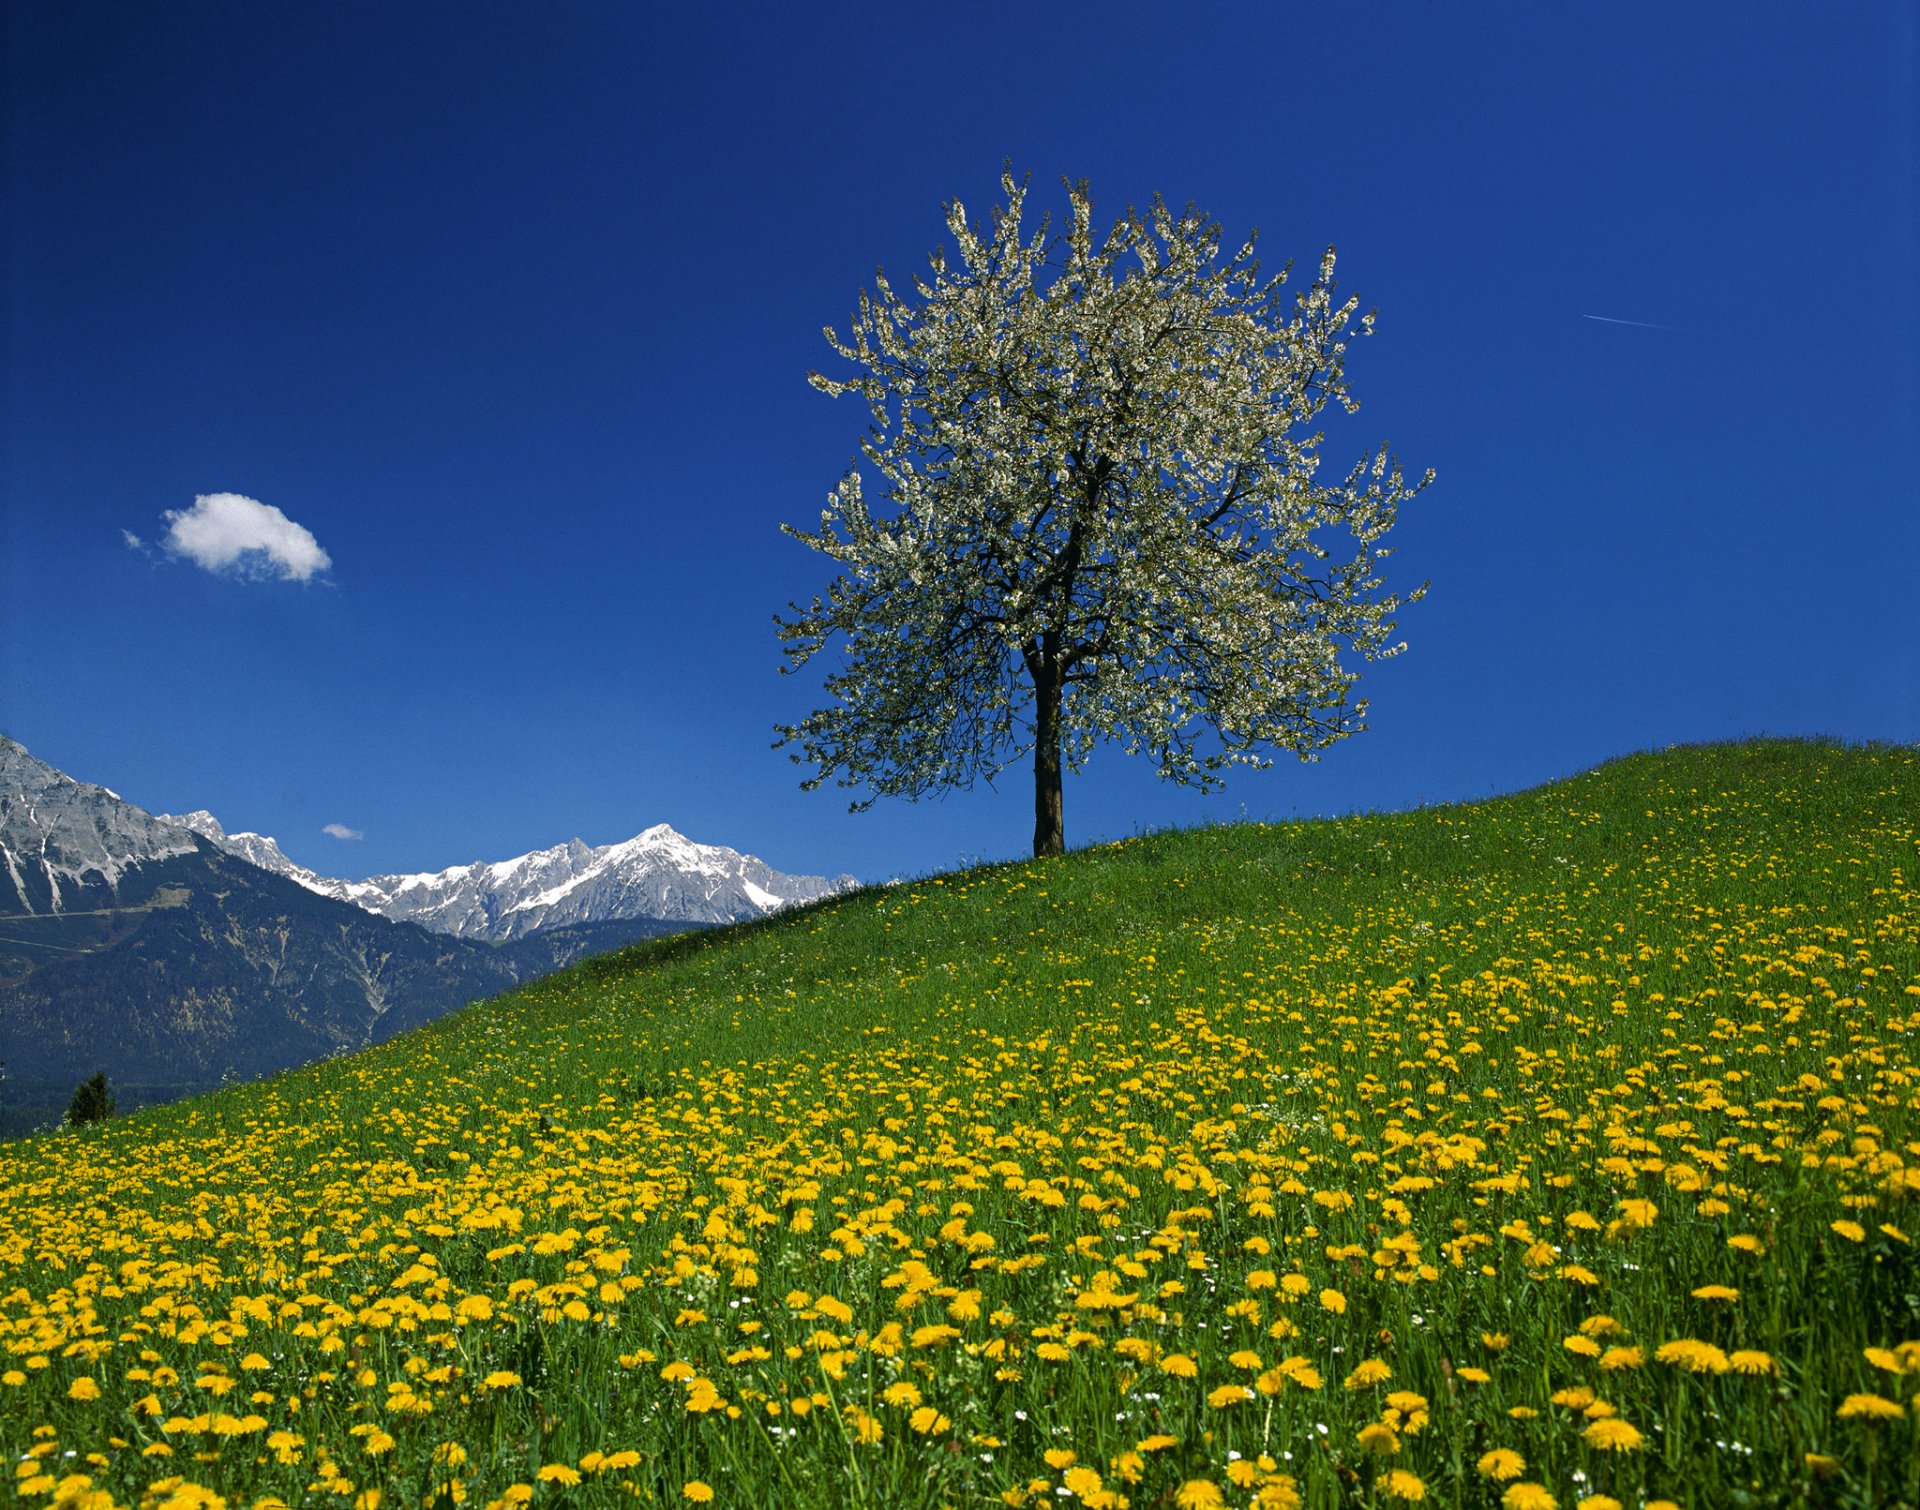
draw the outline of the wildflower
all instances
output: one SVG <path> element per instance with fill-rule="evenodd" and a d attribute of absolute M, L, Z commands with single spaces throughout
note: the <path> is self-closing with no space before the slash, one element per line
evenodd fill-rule
<path fill-rule="evenodd" d="M 1097 1471 L 1087 1466 L 1070 1467 L 1063 1476 L 1063 1486 L 1074 1496 L 1083 1499 L 1099 1493 L 1102 1487 L 1102 1477 Z"/>
<path fill-rule="evenodd" d="M 1077 1453 L 1070 1448 L 1053 1448 L 1043 1452 L 1043 1460 L 1056 1471 L 1064 1470 L 1079 1461 Z"/>
<path fill-rule="evenodd" d="M 1730 1302 L 1738 1299 L 1739 1291 L 1734 1288 L 1717 1284 L 1710 1284 L 1693 1289 L 1691 1293 L 1694 1298 L 1709 1302 Z"/>
<path fill-rule="evenodd" d="M 930 1406 L 922 1406 L 912 1412 L 909 1421 L 911 1429 L 920 1434 L 927 1435 L 946 1431 L 951 1425 L 951 1419 Z"/>
<path fill-rule="evenodd" d="M 70 1385 L 67 1394 L 70 1399 L 83 1402 L 98 1399 L 100 1394 L 98 1383 L 90 1377 L 84 1375 L 74 1379 Z"/>
<path fill-rule="evenodd" d="M 921 1392 L 911 1383 L 903 1381 L 888 1386 L 881 1396 L 887 1405 L 912 1407 L 920 1405 L 922 1400 Z"/>
<path fill-rule="evenodd" d="M 1518 1452 L 1504 1448 L 1496 1448 L 1482 1455 L 1476 1463 L 1476 1469 L 1482 1476 L 1501 1482 L 1516 1478 L 1525 1471 L 1526 1465 L 1524 1458 Z"/>
<path fill-rule="evenodd" d="M 1362 1450 L 1382 1456 L 1390 1456 L 1400 1451 L 1402 1443 L 1399 1435 L 1389 1426 L 1382 1423 L 1370 1423 L 1358 1431 L 1356 1439 Z"/>
<path fill-rule="evenodd" d="M 1219 1487 L 1210 1480 L 1186 1480 L 1175 1493 L 1175 1503 L 1179 1510 L 1216 1510 L 1226 1504 L 1225 1498 Z"/>
<path fill-rule="evenodd" d="M 1392 1377 L 1392 1369 L 1382 1360 L 1369 1358 L 1358 1365 L 1344 1380 L 1345 1387 L 1351 1391 L 1370 1387 Z"/>
<path fill-rule="evenodd" d="M 1584 1497 L 1577 1502 L 1575 1510 L 1624 1510 L 1621 1501 L 1609 1495 L 1595 1494 Z"/>
<path fill-rule="evenodd" d="M 539 1469 L 535 1476 L 537 1482 L 558 1484 L 563 1487 L 570 1487 L 581 1482 L 581 1474 L 571 1466 L 551 1462 Z"/>
<path fill-rule="evenodd" d="M 1556 1510 L 1557 1501 L 1543 1485 L 1531 1482 L 1524 1482 L 1509 1486 L 1503 1494 L 1501 1504 L 1504 1510 Z"/>
<path fill-rule="evenodd" d="M 1836 1413 L 1839 1419 L 1875 1421 L 1902 1418 L 1905 1413 L 1904 1407 L 1897 1402 L 1869 1393 L 1849 1394 L 1838 1408 Z"/>
<path fill-rule="evenodd" d="M 1830 1230 L 1847 1241 L 1857 1243 L 1863 1242 L 1866 1235 L 1865 1228 L 1860 1224 L 1851 1220 L 1841 1219 L 1829 1223 Z"/>
<path fill-rule="evenodd" d="M 1662 1345 L 1656 1349 L 1655 1356 L 1658 1361 L 1682 1366 L 1694 1373 L 1725 1373 L 1730 1366 L 1726 1356 L 1717 1346 L 1694 1339 L 1680 1339 Z"/>
<path fill-rule="evenodd" d="M 1652 1202 L 1642 1198 L 1621 1199 L 1617 1207 L 1622 1225 L 1628 1228 L 1643 1230 L 1652 1226 L 1658 1215 L 1658 1207 Z"/>
<path fill-rule="evenodd" d="M 1730 1365 L 1735 1372 L 1752 1375 L 1777 1373 L 1777 1367 L 1771 1355 L 1763 1350 L 1736 1350 L 1728 1356 Z"/>
<path fill-rule="evenodd" d="M 1589 1445 L 1600 1450 L 1623 1452 L 1637 1450 L 1645 1444 L 1643 1434 L 1629 1423 L 1617 1417 L 1610 1416 L 1592 1421 L 1582 1433 L 1583 1440 Z"/>
<path fill-rule="evenodd" d="M 1394 1469 L 1389 1471 L 1380 1483 L 1381 1490 L 1389 1497 L 1409 1502 L 1422 1501 L 1426 1496 L 1426 1487 L 1423 1480 L 1413 1473 L 1400 1469 Z"/>
<path fill-rule="evenodd" d="M 1207 1397 L 1210 1406 L 1217 1409 L 1223 1409 L 1244 1402 L 1252 1397 L 1252 1392 L 1243 1385 L 1235 1384 L 1225 1384 L 1214 1389 Z"/>
<path fill-rule="evenodd" d="M 521 1376 L 511 1371 L 497 1370 L 489 1373 L 482 1382 L 485 1389 L 496 1390 L 519 1386 L 522 1382 Z"/>
<path fill-rule="evenodd" d="M 1158 1451 L 1178 1445 L 1178 1438 L 1169 1435 L 1156 1433 L 1142 1439 L 1135 1444 L 1135 1451 L 1145 1454 Z"/>
<path fill-rule="evenodd" d="M 1322 1290 L 1319 1295 L 1320 1304 L 1327 1310 L 1336 1314 L 1344 1314 L 1347 1308 L 1346 1298 L 1342 1292 L 1336 1289 L 1328 1288 Z"/>
<path fill-rule="evenodd" d="M 1643 1366 L 1645 1359 L 1644 1350 L 1638 1346 L 1614 1346 L 1606 1350 L 1599 1360 L 1599 1366 L 1604 1370 L 1613 1371 L 1633 1369 Z"/>
<path fill-rule="evenodd" d="M 1198 1367 L 1195 1361 L 1189 1356 L 1177 1353 L 1168 1355 L 1160 1360 L 1159 1367 L 1169 1375 L 1181 1378 L 1192 1378 L 1198 1375 Z"/>
<path fill-rule="evenodd" d="M 697 1479 L 684 1483 L 682 1492 L 684 1497 L 690 1502 L 702 1504 L 712 1501 L 714 1497 L 714 1490 L 705 1482 Z"/>

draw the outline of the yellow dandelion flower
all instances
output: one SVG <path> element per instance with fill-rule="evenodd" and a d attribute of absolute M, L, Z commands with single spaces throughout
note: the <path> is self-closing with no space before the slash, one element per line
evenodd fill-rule
<path fill-rule="evenodd" d="M 521 1376 L 511 1371 L 497 1370 L 488 1374 L 482 1382 L 485 1389 L 492 1390 L 504 1389 L 519 1386 L 522 1382 Z"/>
<path fill-rule="evenodd" d="M 1501 1503 L 1503 1510 L 1557 1510 L 1557 1500 L 1541 1483 L 1525 1482 L 1511 1485 L 1503 1493 Z"/>
<path fill-rule="evenodd" d="M 100 1395 L 100 1390 L 97 1382 L 89 1376 L 81 1376 L 74 1379 L 68 1388 L 67 1395 L 69 1399 L 82 1402 L 98 1399 Z"/>
<path fill-rule="evenodd" d="M 1390 1456 L 1399 1452 L 1402 1444 L 1398 1433 L 1385 1423 L 1370 1423 L 1358 1431 L 1356 1440 L 1363 1451 L 1383 1456 Z"/>
<path fill-rule="evenodd" d="M 1740 1298 L 1738 1289 L 1718 1284 L 1709 1284 L 1691 1290 L 1693 1298 L 1709 1302 L 1731 1302 Z"/>
<path fill-rule="evenodd" d="M 922 1394 L 913 1384 L 902 1381 L 888 1386 L 881 1396 L 886 1405 L 910 1407 L 921 1405 Z"/>
<path fill-rule="evenodd" d="M 1178 1438 L 1165 1434 L 1156 1433 L 1143 1438 L 1135 1444 L 1135 1451 L 1144 1454 L 1163 1450 L 1178 1445 Z"/>
<path fill-rule="evenodd" d="M 1175 1503 L 1179 1510 L 1216 1510 L 1226 1504 L 1222 1490 L 1210 1480 L 1186 1480 L 1175 1493 Z"/>
<path fill-rule="evenodd" d="M 1392 1371 L 1389 1365 L 1382 1360 L 1370 1358 L 1360 1363 L 1344 1380 L 1345 1387 L 1351 1391 L 1370 1387 L 1392 1377 Z"/>
<path fill-rule="evenodd" d="M 1245 1386 L 1238 1384 L 1224 1384 L 1212 1390 L 1207 1397 L 1210 1406 L 1217 1409 L 1222 1409 L 1245 1402 L 1252 1397 L 1252 1392 Z"/>
<path fill-rule="evenodd" d="M 1187 1355 L 1175 1353 L 1161 1359 L 1158 1366 L 1169 1375 L 1181 1378 L 1195 1378 L 1199 1371 L 1196 1361 Z"/>
<path fill-rule="evenodd" d="M 1905 1415 L 1905 1409 L 1899 1403 L 1874 1394 L 1864 1393 L 1849 1394 L 1838 1408 L 1836 1414 L 1839 1419 L 1874 1421 L 1898 1419 Z"/>
<path fill-rule="evenodd" d="M 1629 1423 L 1615 1415 L 1593 1420 L 1583 1431 L 1582 1438 L 1588 1445 L 1600 1450 L 1619 1452 L 1639 1450 L 1644 1444 L 1643 1434 Z"/>
<path fill-rule="evenodd" d="M 684 1498 L 691 1502 L 704 1504 L 714 1500 L 714 1490 L 705 1482 L 697 1479 L 684 1483 L 682 1491 Z"/>
<path fill-rule="evenodd" d="M 1346 1298 L 1342 1292 L 1336 1289 L 1328 1288 L 1321 1291 L 1318 1298 L 1321 1306 L 1335 1314 L 1344 1314 L 1347 1308 Z"/>
<path fill-rule="evenodd" d="M 1426 1487 L 1423 1480 L 1413 1473 L 1400 1469 L 1389 1470 L 1378 1486 L 1388 1497 L 1408 1502 L 1416 1502 L 1426 1499 Z"/>
<path fill-rule="evenodd" d="M 1696 1339 L 1679 1339 L 1662 1345 L 1656 1349 L 1655 1358 L 1661 1362 L 1681 1366 L 1695 1373 L 1726 1373 L 1730 1365 L 1724 1352 L 1716 1346 Z"/>
<path fill-rule="evenodd" d="M 1476 1462 L 1476 1470 L 1483 1476 L 1501 1483 L 1516 1478 L 1527 1469 L 1523 1456 L 1512 1449 L 1496 1448 L 1482 1455 Z"/>
<path fill-rule="evenodd" d="M 1063 1486 L 1074 1496 L 1084 1500 L 1101 1492 L 1103 1482 L 1101 1475 L 1091 1467 L 1080 1465 L 1068 1469 L 1063 1477 Z"/>
<path fill-rule="evenodd" d="M 908 1420 L 912 1430 L 919 1434 L 930 1435 L 946 1431 L 952 1425 L 949 1417 L 939 1412 L 933 1406 L 922 1406 L 912 1412 Z"/>
<path fill-rule="evenodd" d="M 1772 1356 L 1765 1351 L 1748 1349 L 1734 1351 L 1729 1356 L 1729 1363 L 1733 1371 L 1749 1375 L 1772 1374 L 1777 1373 L 1777 1366 Z"/>
<path fill-rule="evenodd" d="M 1078 1462 L 1078 1455 L 1074 1450 L 1066 1448 L 1054 1448 L 1044 1451 L 1043 1458 L 1048 1466 L 1056 1471 L 1063 1470 Z"/>
<path fill-rule="evenodd" d="M 581 1481 L 581 1474 L 574 1468 L 565 1464 L 551 1463 L 540 1468 L 535 1476 L 537 1482 L 555 1483 L 565 1487 L 576 1485 Z"/>
<path fill-rule="evenodd" d="M 1830 1230 L 1847 1241 L 1859 1243 L 1864 1241 L 1866 1234 L 1865 1228 L 1859 1223 L 1845 1219 L 1840 1219 L 1829 1223 Z"/>

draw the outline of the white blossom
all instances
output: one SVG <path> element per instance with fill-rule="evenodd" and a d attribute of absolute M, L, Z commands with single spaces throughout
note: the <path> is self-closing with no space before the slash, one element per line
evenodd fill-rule
<path fill-rule="evenodd" d="M 936 251 L 907 298 L 878 273 L 845 335 L 824 333 L 851 373 L 808 376 L 820 392 L 864 398 L 872 422 L 860 449 L 878 496 L 871 504 L 857 464 L 832 491 L 817 531 L 786 530 L 841 566 L 825 595 L 776 622 L 793 670 L 838 637 L 846 654 L 825 680 L 832 704 L 778 731 L 822 782 L 910 798 L 973 784 L 1032 754 L 1036 773 L 1036 853 L 1061 847 L 1060 771 L 1078 769 L 1102 737 L 1154 758 L 1163 777 L 1209 789 L 1232 764 L 1266 765 L 1274 748 L 1306 758 L 1365 724 L 1348 660 L 1395 655 L 1394 613 L 1424 592 L 1388 594 L 1378 570 L 1399 505 L 1419 491 L 1384 445 L 1358 460 L 1338 483 L 1321 483 L 1319 413 L 1330 402 L 1355 411 L 1343 368 L 1349 338 L 1371 333 L 1373 317 L 1337 291 L 1330 247 L 1311 286 L 1288 297 L 1285 272 L 1262 279 L 1253 236 L 1223 261 L 1220 225 L 1190 209 L 1176 217 L 1160 199 L 1096 238 L 1086 184 L 1069 185 L 1070 224 L 1022 236 L 1026 184 L 1002 176 L 1006 201 L 982 236 L 956 201 L 946 214 L 954 249 Z"/>

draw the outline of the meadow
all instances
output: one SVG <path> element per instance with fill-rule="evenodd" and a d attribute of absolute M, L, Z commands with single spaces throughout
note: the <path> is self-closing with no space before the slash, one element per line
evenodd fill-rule
<path fill-rule="evenodd" d="M 1099 849 L 870 890 L 756 925 L 643 945 L 468 1009 L 370 1052 L 108 1123 L 0 1146 L 0 1431 L 10 1495 L 33 1506 L 666 1506 L 1461 1506 L 1523 1510 L 1920 1505 L 1920 752 L 1770 740 L 1644 754 L 1508 799 L 1390 815 L 1149 835 Z"/>

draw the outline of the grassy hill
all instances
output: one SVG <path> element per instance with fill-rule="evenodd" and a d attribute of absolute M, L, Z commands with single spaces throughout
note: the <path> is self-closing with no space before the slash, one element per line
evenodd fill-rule
<path fill-rule="evenodd" d="M 0 1434 L 24 1501 L 135 1504 L 503 1505 L 1219 1505 L 1708 1506 L 1920 1504 L 1920 754 L 1760 741 L 1635 756 L 1546 788 L 1483 804 L 1339 821 L 1190 831 L 863 893 L 756 925 L 659 942 L 581 966 L 353 1057 L 91 1129 L 0 1147 Z"/>

